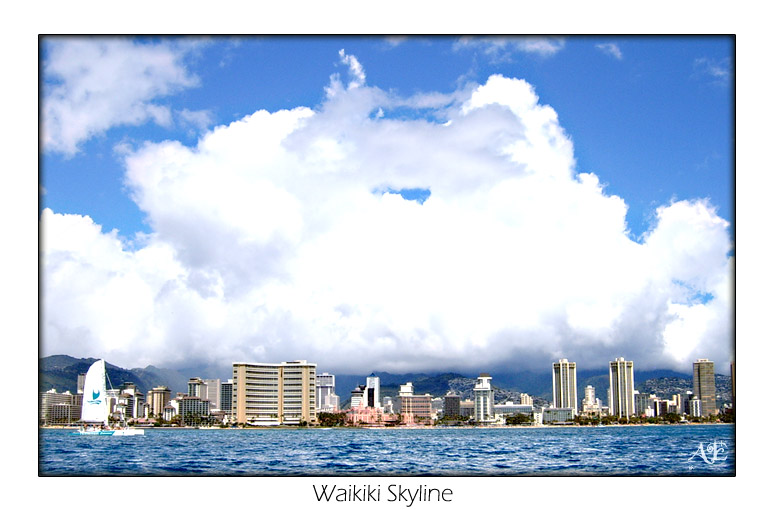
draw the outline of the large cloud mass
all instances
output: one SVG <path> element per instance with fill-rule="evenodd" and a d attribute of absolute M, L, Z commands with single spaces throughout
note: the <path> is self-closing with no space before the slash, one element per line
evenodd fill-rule
<path fill-rule="evenodd" d="M 43 348 L 48 353 L 101 356 L 126 366 L 203 362 L 310 360 L 322 369 L 342 372 L 505 369 L 541 371 L 559 357 L 567 357 L 587 368 L 600 368 L 619 355 L 634 360 L 640 368 L 687 368 L 696 357 L 711 357 L 722 367 L 732 356 L 731 244 L 727 224 L 706 200 L 675 201 L 656 210 L 656 223 L 638 243 L 627 236 L 624 199 L 606 194 L 595 174 L 575 174 L 572 144 L 551 107 L 540 104 L 532 86 L 521 80 L 499 76 L 449 95 L 429 94 L 404 99 L 365 84 L 364 72 L 355 57 L 339 54 L 352 70 L 350 84 L 334 75 L 320 108 L 257 112 L 206 134 L 194 148 L 171 141 L 143 145 L 126 156 L 126 185 L 154 231 L 133 250 L 113 232 L 105 233 L 87 217 L 43 212 Z M 431 190 L 425 202 L 404 199 L 397 190 Z"/>

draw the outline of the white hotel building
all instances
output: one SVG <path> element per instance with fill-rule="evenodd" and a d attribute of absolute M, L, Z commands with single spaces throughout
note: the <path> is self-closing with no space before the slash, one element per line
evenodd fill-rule
<path fill-rule="evenodd" d="M 280 363 L 233 363 L 233 391 L 232 396 L 235 422 L 256 425 L 298 425 L 302 422 L 313 423 L 317 422 L 316 411 L 316 364 L 302 360 Z"/>
<path fill-rule="evenodd" d="M 494 399 L 494 393 L 491 382 L 492 377 L 487 373 L 481 373 L 478 378 L 473 390 L 474 394 L 474 418 L 477 423 L 485 424 L 494 422 L 495 420 L 493 405 Z"/>
<path fill-rule="evenodd" d="M 320 412 L 336 412 L 339 408 L 339 398 L 335 393 L 335 376 L 325 372 L 324 373 L 316 375 L 316 409 Z"/>

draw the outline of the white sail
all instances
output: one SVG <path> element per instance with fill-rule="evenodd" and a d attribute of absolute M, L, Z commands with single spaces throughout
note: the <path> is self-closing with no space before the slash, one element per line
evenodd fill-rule
<path fill-rule="evenodd" d="M 88 422 L 101 422 L 107 425 L 109 412 L 107 400 L 106 377 L 106 370 L 104 360 L 99 360 L 90 367 L 85 378 L 81 417 L 81 421 Z"/>

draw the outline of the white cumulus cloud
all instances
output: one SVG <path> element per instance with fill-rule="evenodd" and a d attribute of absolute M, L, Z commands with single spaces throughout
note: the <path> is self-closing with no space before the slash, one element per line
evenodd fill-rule
<path fill-rule="evenodd" d="M 51 38 L 44 41 L 42 129 L 44 149 L 73 156 L 78 150 L 81 143 L 118 125 L 139 125 L 150 121 L 167 127 L 173 122 L 171 109 L 157 100 L 183 89 L 197 85 L 198 79 L 186 69 L 182 60 L 194 44 L 144 43 L 115 38 Z"/>
<path fill-rule="evenodd" d="M 619 355 L 634 360 L 639 368 L 686 368 L 697 356 L 727 363 L 731 355 L 731 246 L 727 223 L 706 200 L 675 201 L 656 210 L 656 223 L 639 243 L 627 235 L 625 200 L 606 193 L 596 174 L 576 173 L 572 143 L 552 107 L 541 103 L 532 84 L 499 75 L 434 101 L 400 98 L 364 83 L 364 71 L 356 59 L 342 52 L 356 86 L 343 87 L 333 76 L 327 100 L 319 107 L 256 112 L 230 124 L 213 128 L 193 148 L 174 141 L 151 143 L 125 153 L 125 183 L 153 230 L 136 251 L 122 244 L 115 232 L 104 232 L 88 218 L 43 211 L 43 352 L 110 357 L 111 362 L 132 366 L 154 363 L 308 360 L 340 373 L 427 370 L 540 370 L 559 357 L 567 357 L 587 368 L 600 368 Z M 390 118 L 390 107 L 421 104 L 412 118 Z M 403 198 L 393 190 L 431 190 L 423 204 Z M 431 121 L 420 114 L 430 107 Z"/>

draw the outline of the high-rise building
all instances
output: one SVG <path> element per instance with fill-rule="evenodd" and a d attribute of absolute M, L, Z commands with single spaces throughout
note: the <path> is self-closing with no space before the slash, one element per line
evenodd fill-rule
<path fill-rule="evenodd" d="M 635 413 L 634 384 L 634 375 L 633 362 L 620 357 L 609 363 L 609 383 L 610 381 L 609 408 L 610 414 L 618 417 L 631 418 Z"/>
<path fill-rule="evenodd" d="M 225 411 L 226 416 L 231 417 L 233 416 L 233 380 L 229 378 L 229 380 L 221 383 L 220 396 L 220 401 L 221 410 Z"/>
<path fill-rule="evenodd" d="M 367 387 L 364 385 L 358 385 L 351 393 L 350 408 L 355 408 L 363 406 L 367 408 L 367 404 L 365 396 Z"/>
<path fill-rule="evenodd" d="M 365 392 L 366 405 L 369 407 L 381 407 L 380 396 L 380 379 L 372 373 L 366 380 L 366 394 Z"/>
<path fill-rule="evenodd" d="M 409 424 L 431 419 L 431 394 L 417 395 L 414 394 L 414 386 L 410 381 L 405 384 L 401 385 L 398 397 L 396 400 L 396 411 L 401 414 L 403 422 Z"/>
<path fill-rule="evenodd" d="M 85 381 L 86 374 L 84 372 L 83 374 L 79 374 L 77 380 L 77 394 L 83 394 L 84 391 Z"/>
<path fill-rule="evenodd" d="M 520 396 L 520 404 L 524 405 L 528 405 L 532 406 L 533 404 L 533 397 L 525 393 L 521 393 Z"/>
<path fill-rule="evenodd" d="M 339 404 L 339 399 L 335 393 L 335 376 L 325 372 L 322 374 L 317 374 L 316 379 L 316 400 L 317 410 L 325 412 L 332 412 L 337 411 Z"/>
<path fill-rule="evenodd" d="M 586 416 L 599 416 L 601 407 L 601 403 L 599 399 L 595 396 L 595 389 L 592 385 L 585 386 L 585 396 L 582 402 L 582 414 Z"/>
<path fill-rule="evenodd" d="M 461 417 L 469 417 L 474 416 L 475 406 L 475 401 L 467 399 L 460 402 L 460 413 Z"/>
<path fill-rule="evenodd" d="M 584 406 L 589 405 L 593 405 L 596 399 L 594 386 L 589 385 L 585 387 L 585 396 L 583 402 Z"/>
<path fill-rule="evenodd" d="M 443 414 L 444 404 L 444 399 L 441 397 L 431 398 L 431 408 L 432 418 L 436 418 Z"/>
<path fill-rule="evenodd" d="M 235 422 L 262 425 L 299 424 L 303 422 L 316 423 L 316 365 L 303 360 L 289 362 L 275 363 L 233 363 L 233 405 Z"/>
<path fill-rule="evenodd" d="M 210 402 L 210 410 L 221 410 L 221 379 L 204 379 L 201 391 L 201 398 Z"/>
<path fill-rule="evenodd" d="M 121 394 L 121 390 L 112 388 L 113 389 L 107 389 L 106 394 L 106 398 L 107 404 L 110 414 L 114 416 L 114 413 L 117 412 L 117 407 L 119 399 Z"/>
<path fill-rule="evenodd" d="M 164 406 L 163 413 L 163 419 L 166 421 L 171 421 L 173 417 L 179 415 L 179 400 L 175 398 L 170 400 L 168 404 Z M 179 397 L 180 399 L 184 397 Z"/>
<path fill-rule="evenodd" d="M 701 411 L 703 416 L 716 415 L 718 412 L 716 405 L 716 395 L 714 369 L 714 363 L 707 359 L 698 359 L 693 364 L 693 390 L 694 394 L 701 402 Z"/>
<path fill-rule="evenodd" d="M 408 382 L 405 384 L 400 385 L 400 389 L 397 397 L 394 404 L 394 411 L 398 413 L 402 413 L 402 403 L 406 397 L 412 397 L 414 394 L 414 388 L 412 382 Z"/>
<path fill-rule="evenodd" d="M 417 395 L 412 394 L 410 395 L 400 395 L 399 399 L 400 403 L 400 412 L 402 416 L 402 421 L 408 424 L 427 420 L 431 419 L 432 410 L 431 405 L 431 394 Z"/>
<path fill-rule="evenodd" d="M 671 400 L 670 398 L 670 402 L 672 402 L 672 408 L 674 413 L 678 414 L 682 414 L 681 412 L 683 407 L 682 396 L 681 394 L 673 394 Z"/>
<path fill-rule="evenodd" d="M 444 403 L 443 412 L 444 416 L 453 417 L 458 417 L 461 415 L 460 410 L 460 403 L 461 399 L 460 395 L 449 393 L 444 397 Z"/>
<path fill-rule="evenodd" d="M 120 400 L 122 405 L 121 410 L 123 412 L 126 419 L 131 418 L 138 418 L 143 416 L 143 412 L 142 412 L 145 400 L 143 393 L 139 391 L 136 385 L 132 382 L 125 382 L 119 386 L 120 394 Z"/>
<path fill-rule="evenodd" d="M 735 416 L 736 411 L 735 400 L 735 361 L 730 363 L 731 378 L 732 386 L 732 408 L 734 416 Z"/>
<path fill-rule="evenodd" d="M 412 415 L 412 417 L 418 421 L 431 419 L 432 411 L 431 402 L 432 398 L 430 394 L 427 393 L 422 395 L 413 395 L 402 399 L 402 415 Z"/>
<path fill-rule="evenodd" d="M 202 397 L 203 380 L 197 377 L 189 378 L 188 385 L 188 389 L 187 396 Z"/>
<path fill-rule="evenodd" d="M 649 393 L 642 393 L 635 391 L 634 395 L 635 403 L 635 411 L 637 415 L 650 417 L 654 415 L 652 403 L 656 396 Z"/>
<path fill-rule="evenodd" d="M 689 399 L 689 415 L 696 417 L 703 417 L 702 408 L 702 401 L 694 396 L 694 398 Z"/>
<path fill-rule="evenodd" d="M 54 423 L 73 423 L 81 418 L 80 414 L 83 395 L 81 394 L 72 395 L 68 390 L 63 393 L 58 393 L 54 388 L 48 391 L 39 393 L 39 419 L 41 424 Z"/>
<path fill-rule="evenodd" d="M 578 410 L 576 375 L 576 362 L 570 362 L 566 359 L 561 359 L 557 362 L 553 363 L 553 407 L 558 408 L 572 408 L 575 415 Z"/>
<path fill-rule="evenodd" d="M 182 421 L 187 424 L 195 423 L 205 417 L 210 416 L 210 401 L 194 396 L 185 396 L 178 400 L 178 414 L 182 417 Z"/>
<path fill-rule="evenodd" d="M 474 418 L 477 423 L 489 423 L 495 420 L 493 407 L 494 399 L 494 394 L 491 383 L 492 377 L 487 373 L 481 373 L 477 379 L 474 389 Z"/>
<path fill-rule="evenodd" d="M 394 407 L 393 398 L 388 396 L 384 396 L 386 397 L 383 397 L 383 412 L 389 414 L 393 414 L 395 411 Z"/>
<path fill-rule="evenodd" d="M 147 402 L 150 407 L 150 412 L 157 417 L 162 417 L 164 407 L 168 404 L 171 399 L 171 393 L 168 387 L 164 386 L 158 386 L 148 391 Z"/>

